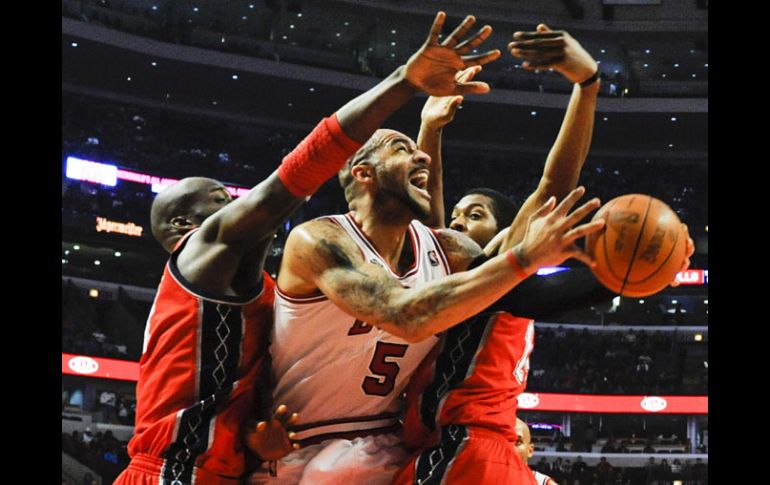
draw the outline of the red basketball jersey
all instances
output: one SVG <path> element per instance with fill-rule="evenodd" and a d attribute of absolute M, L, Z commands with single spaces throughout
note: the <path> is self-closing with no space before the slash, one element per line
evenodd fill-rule
<path fill-rule="evenodd" d="M 244 473 L 243 423 L 254 414 L 257 384 L 266 357 L 274 294 L 274 282 L 267 273 L 263 273 L 263 285 L 252 294 L 242 297 L 208 295 L 184 280 L 176 266 L 176 258 L 190 235 L 178 244 L 165 269 L 147 323 L 137 391 L 135 434 L 129 443 L 128 450 L 132 458 L 143 455 L 162 459 L 160 483 L 195 483 L 197 468 L 221 477 L 238 478 Z"/>
<path fill-rule="evenodd" d="M 407 411 L 404 423 L 404 436 L 407 444 L 412 450 L 436 443 L 439 428 L 453 424 L 487 428 L 498 433 L 506 440 L 516 442 L 515 427 L 518 395 L 525 390 L 529 367 L 529 358 L 534 346 L 534 320 L 516 317 L 504 312 L 480 314 L 445 332 L 441 344 L 425 359 L 407 387 Z"/>

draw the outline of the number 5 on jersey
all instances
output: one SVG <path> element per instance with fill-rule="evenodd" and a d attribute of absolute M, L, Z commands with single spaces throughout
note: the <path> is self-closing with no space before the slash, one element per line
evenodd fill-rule
<path fill-rule="evenodd" d="M 392 391 L 395 385 L 396 378 L 400 370 L 398 363 L 391 361 L 386 361 L 386 358 L 399 358 L 405 355 L 408 345 L 391 343 L 378 341 L 375 350 L 373 358 L 369 366 L 370 371 L 378 377 L 368 376 L 364 378 L 361 387 L 367 395 L 371 395 L 386 396 Z"/>

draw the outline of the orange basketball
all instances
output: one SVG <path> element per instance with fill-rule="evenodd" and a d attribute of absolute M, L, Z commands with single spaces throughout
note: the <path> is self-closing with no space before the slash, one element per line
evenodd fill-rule
<path fill-rule="evenodd" d="M 624 296 L 637 297 L 649 296 L 662 290 L 672 282 L 686 259 L 686 234 L 676 213 L 662 201 L 647 195 L 629 194 L 612 199 L 597 212 L 593 219 L 604 218 L 607 223 L 602 230 L 587 237 L 585 250 L 595 258 L 597 265 L 593 271 L 598 280 L 609 289 Z"/>

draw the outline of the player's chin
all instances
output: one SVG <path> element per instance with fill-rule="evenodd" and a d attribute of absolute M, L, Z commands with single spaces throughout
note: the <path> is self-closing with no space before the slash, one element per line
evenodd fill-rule
<path fill-rule="evenodd" d="M 425 221 L 430 217 L 431 213 L 430 197 L 428 194 L 427 198 L 415 196 L 411 197 L 411 201 L 410 208 L 415 218 L 421 221 Z"/>

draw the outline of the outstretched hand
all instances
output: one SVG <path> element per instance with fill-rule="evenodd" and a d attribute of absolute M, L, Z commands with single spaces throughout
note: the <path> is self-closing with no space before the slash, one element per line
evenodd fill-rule
<path fill-rule="evenodd" d="M 456 74 L 468 67 L 482 65 L 499 58 L 501 52 L 496 49 L 481 54 L 469 55 L 470 52 L 484 42 L 492 32 L 491 26 L 486 25 L 475 34 L 463 41 L 461 40 L 475 22 L 475 17 L 469 15 L 443 42 L 439 43 L 439 36 L 446 18 L 445 12 L 438 12 L 426 41 L 418 51 L 410 57 L 405 66 L 405 78 L 417 89 L 433 96 L 446 96 L 471 93 L 487 93 L 490 88 L 486 82 L 464 82 L 457 79 Z"/>
<path fill-rule="evenodd" d="M 261 421 L 254 427 L 247 429 L 246 436 L 246 443 L 249 449 L 264 461 L 278 460 L 293 451 L 300 448 L 299 443 L 294 442 L 294 434 L 291 430 L 298 420 L 298 413 L 288 413 L 288 408 L 284 405 L 279 405 L 270 421 Z"/>
<path fill-rule="evenodd" d="M 595 267 L 595 261 L 590 255 L 576 245 L 575 240 L 598 231 L 606 224 L 603 218 L 595 221 L 575 226 L 591 212 L 601 207 L 599 198 L 594 198 L 569 214 L 569 211 L 585 192 L 585 188 L 581 186 L 573 190 L 562 202 L 557 205 L 555 197 L 549 198 L 547 202 L 530 216 L 525 234 L 521 243 L 514 249 L 520 264 L 524 267 L 540 268 L 546 266 L 555 266 L 570 258 L 578 259 L 590 267 Z"/>
<path fill-rule="evenodd" d="M 421 120 L 423 124 L 430 128 L 437 130 L 444 127 L 452 121 L 457 110 L 461 105 L 464 99 L 462 95 L 441 96 L 430 96 L 423 107 L 421 114 Z M 475 75 L 482 70 L 482 66 L 472 66 L 458 73 L 455 77 L 459 83 L 464 84 L 472 80 Z"/>
<path fill-rule="evenodd" d="M 536 31 L 523 32 L 519 31 L 513 34 L 513 42 L 508 43 L 508 48 L 513 56 L 523 59 L 522 68 L 529 70 L 553 69 L 559 72 L 572 83 L 580 83 L 591 77 L 598 70 L 598 64 L 593 58 L 568 32 L 561 30 L 554 31 L 544 24 L 539 24 Z"/>

